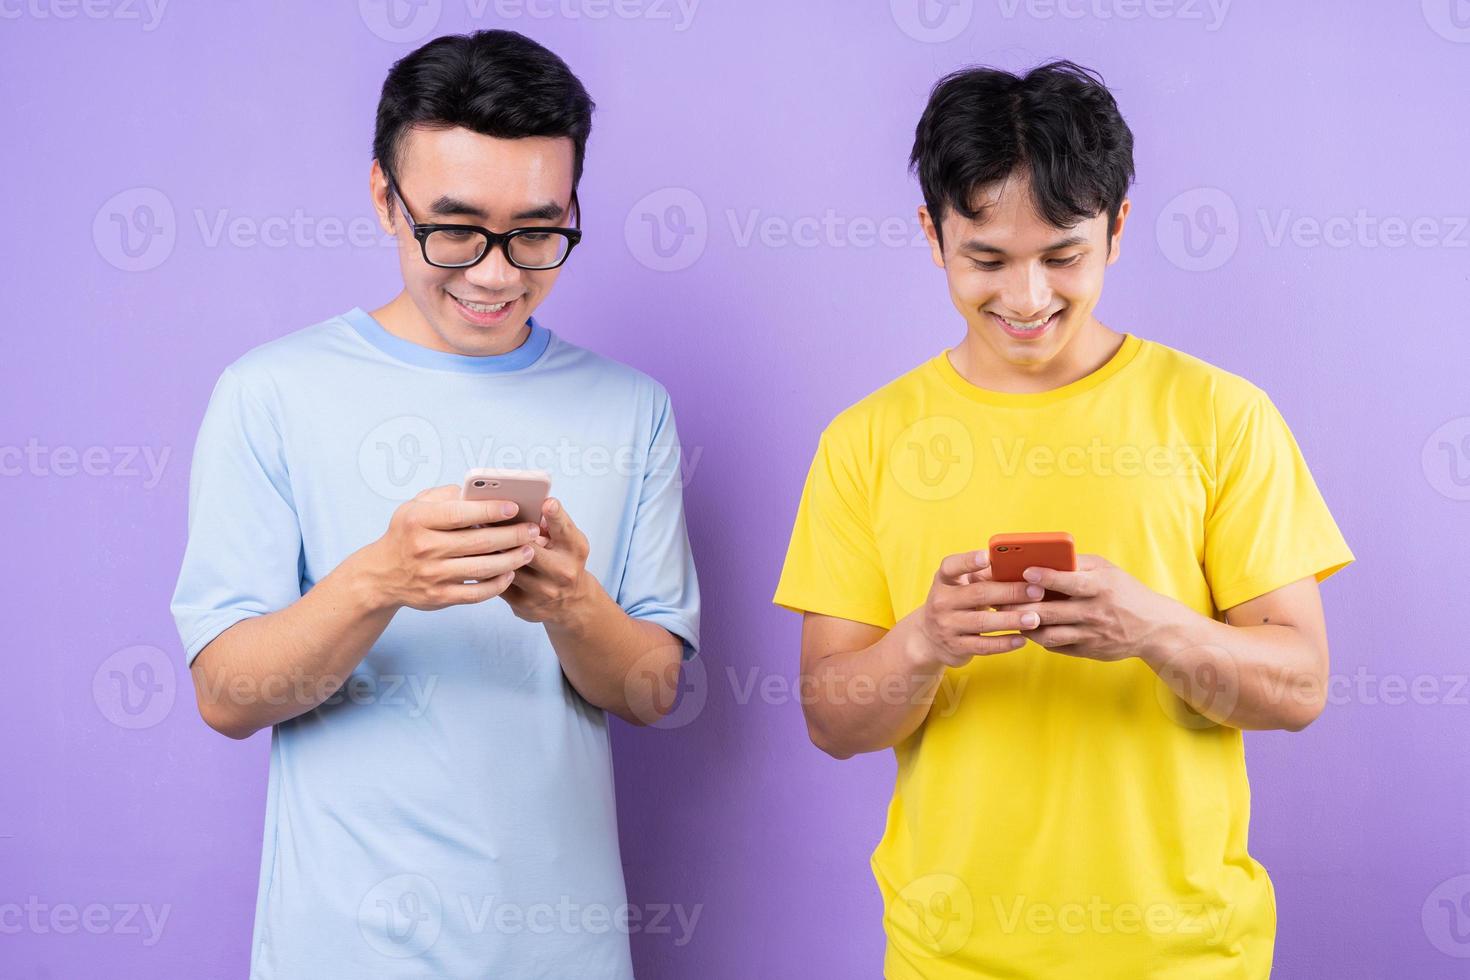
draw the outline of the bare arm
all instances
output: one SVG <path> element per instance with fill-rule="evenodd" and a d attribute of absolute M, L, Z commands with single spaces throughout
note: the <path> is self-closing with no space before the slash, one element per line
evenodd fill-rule
<path fill-rule="evenodd" d="M 1330 660 L 1319 588 L 1314 578 L 1306 578 L 1226 610 L 1225 624 L 1197 614 L 1182 617 L 1179 623 L 1143 649 L 1140 655 L 1193 709 L 1215 722 L 1243 729 L 1283 729 L 1299 732 L 1319 716 L 1325 705 Z"/>
<path fill-rule="evenodd" d="M 991 580 L 985 552 L 968 552 L 943 559 L 926 602 L 889 629 L 807 612 L 803 624 L 801 663 L 803 689 L 814 693 L 802 706 L 813 744 L 838 759 L 892 747 L 910 736 L 925 721 L 947 667 L 960 667 L 975 656 L 1011 651 L 1023 643 L 1018 636 L 981 636 L 986 632 L 1019 629 L 1037 619 L 1020 612 L 993 611 L 992 606 L 1026 601 L 1025 583 L 1001 583 Z"/>
<path fill-rule="evenodd" d="M 544 536 L 534 544 L 535 557 L 504 595 L 518 617 L 544 624 L 568 681 L 585 700 L 634 724 L 651 724 L 669 712 L 676 698 L 683 651 L 682 641 L 659 625 L 629 617 L 585 567 L 591 546 L 558 499 L 548 499 L 543 506 L 542 525 Z"/>
<path fill-rule="evenodd" d="M 1096 555 L 1083 555 L 1074 573 L 1028 568 L 1026 578 L 1040 586 L 1065 593 L 1071 598 L 1031 603 L 1013 608 L 1037 612 L 1043 625 L 1024 634 L 1054 652 L 1112 661 L 1137 656 L 1197 712 L 1218 723 L 1244 729 L 1303 729 L 1319 716 L 1325 703 L 1329 664 L 1326 628 L 1317 581 L 1309 576 L 1227 610 L 1225 623 L 1212 619 L 1148 588 L 1119 568 Z"/>
<path fill-rule="evenodd" d="M 201 716 L 213 729 L 237 739 L 314 709 L 338 690 L 385 629 L 399 608 L 435 609 L 484 601 L 502 593 L 531 556 L 529 543 L 538 535 L 537 524 L 522 523 L 493 527 L 475 527 L 514 514 L 514 506 L 501 501 L 460 501 L 458 487 L 446 486 L 426 491 L 397 509 L 384 536 L 349 556 L 296 602 L 283 609 L 241 621 L 219 635 L 197 655 L 191 669 Z"/>

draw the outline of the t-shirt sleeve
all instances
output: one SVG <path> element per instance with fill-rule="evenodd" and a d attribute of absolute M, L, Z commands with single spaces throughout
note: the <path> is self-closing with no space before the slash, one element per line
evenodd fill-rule
<path fill-rule="evenodd" d="M 271 415 L 242 382 L 234 368 L 227 368 L 215 386 L 199 432 L 191 465 L 188 512 L 188 540 L 171 607 L 189 665 L 218 634 L 246 618 L 284 609 L 301 596 L 302 540 L 287 473 L 281 433 Z"/>
<path fill-rule="evenodd" d="M 1284 419 L 1269 398 L 1256 388 L 1233 418 L 1222 424 L 1219 437 L 1215 494 L 1206 518 L 1204 560 L 1205 572 L 1217 609 L 1225 610 L 1311 575 L 1320 582 L 1355 559 L 1351 553 L 1311 475 L 1298 446 Z"/>
<path fill-rule="evenodd" d="M 682 454 L 670 400 L 665 392 L 661 400 L 646 457 L 623 575 L 615 599 L 628 616 L 660 625 L 682 640 L 684 660 L 695 656 L 699 646 L 700 597 L 692 553 L 688 538 L 683 504 Z"/>
<path fill-rule="evenodd" d="M 895 622 L 890 591 L 876 542 L 869 503 L 869 491 L 855 453 L 836 434 L 832 425 L 822 434 L 805 483 L 779 583 L 773 601 L 780 606 L 799 612 L 810 612 L 860 622 L 890 630 Z"/>

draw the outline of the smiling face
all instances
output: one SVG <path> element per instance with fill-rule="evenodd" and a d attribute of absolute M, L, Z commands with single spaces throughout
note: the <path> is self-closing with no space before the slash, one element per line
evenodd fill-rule
<path fill-rule="evenodd" d="M 929 238 L 934 262 L 945 270 L 952 302 L 965 319 L 969 330 L 960 355 L 968 361 L 968 376 L 1001 390 L 1034 390 L 1068 383 L 1097 366 L 1089 363 L 1114 334 L 1092 317 L 1102 290 L 1105 268 L 1120 255 L 1121 233 L 1131 203 L 1123 200 L 1109 251 L 1107 214 L 1098 214 L 1066 229 L 1053 226 L 1035 211 L 1028 179 L 1015 174 L 1004 182 L 978 190 L 975 203 L 984 206 L 980 220 L 972 220 L 949 208 L 941 221 L 943 247 L 927 209 L 920 207 L 920 219 Z"/>
<path fill-rule="evenodd" d="M 570 203 L 573 191 L 574 155 L 572 140 L 560 137 L 494 138 L 461 128 L 414 127 L 405 132 L 395 176 L 399 192 L 417 224 L 474 224 L 502 233 L 516 227 L 565 227 L 571 225 Z M 389 331 L 430 349 L 473 356 L 500 354 L 514 349 L 526 340 L 528 319 L 553 287 L 561 269 L 530 271 L 510 265 L 503 248 L 494 248 L 474 267 L 445 270 L 428 264 L 395 199 L 390 212 L 387 177 L 375 160 L 370 184 L 382 226 L 396 236 L 405 292 L 375 315 Z"/>

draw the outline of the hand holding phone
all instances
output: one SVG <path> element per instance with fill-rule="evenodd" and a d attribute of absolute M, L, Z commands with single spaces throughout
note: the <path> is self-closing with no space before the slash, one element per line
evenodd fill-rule
<path fill-rule="evenodd" d="M 994 534 L 989 540 L 988 546 L 992 576 L 997 581 L 1016 582 L 1023 581 L 1024 569 L 1031 567 L 1043 567 L 1063 571 L 1076 571 L 1075 541 L 1067 531 Z M 1062 593 L 1046 590 L 1042 601 L 1068 598 Z"/>
<path fill-rule="evenodd" d="M 462 500 L 506 500 L 515 503 L 518 508 L 516 515 L 494 523 L 520 522 L 541 523 L 543 505 L 550 491 L 551 477 L 545 470 L 474 468 L 466 473 L 463 484 Z"/>

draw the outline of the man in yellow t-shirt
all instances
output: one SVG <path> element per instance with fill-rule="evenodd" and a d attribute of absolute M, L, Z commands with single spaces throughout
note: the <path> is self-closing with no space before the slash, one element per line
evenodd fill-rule
<path fill-rule="evenodd" d="M 887 978 L 1267 978 L 1277 917 L 1270 878 L 1248 851 L 1249 794 L 1241 729 L 1302 729 L 1323 709 L 1329 652 L 1317 583 L 1353 560 L 1284 421 L 1266 395 L 1247 381 L 1165 346 L 1112 330 L 1093 316 L 1107 267 L 1119 257 L 1133 171 L 1131 133 L 1101 79 L 1065 61 L 1019 76 L 981 68 L 956 73 L 937 84 L 917 129 L 912 159 L 925 197 L 920 217 L 967 331 L 960 342 L 843 411 L 820 435 L 774 601 L 805 614 L 801 650 L 808 728 L 815 744 L 838 759 L 892 747 L 899 763 L 894 795 L 872 865 L 884 902 Z M 996 582 L 982 549 L 992 533 L 1070 531 L 1080 552 L 1075 573 L 1028 568 L 1023 583 Z"/>

